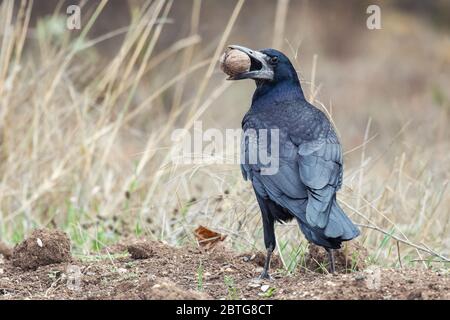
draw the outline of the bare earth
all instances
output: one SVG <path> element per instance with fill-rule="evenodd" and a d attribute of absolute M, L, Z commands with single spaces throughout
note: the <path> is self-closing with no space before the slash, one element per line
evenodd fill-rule
<path fill-rule="evenodd" d="M 6 259 L 0 255 L 0 299 L 171 299 L 450 299 L 450 284 L 448 274 L 422 269 L 381 269 L 373 267 L 351 273 L 325 274 L 301 269 L 294 275 L 288 275 L 276 268 L 281 265 L 281 261 L 276 258 L 273 265 L 272 280 L 260 282 L 255 280 L 260 271 L 263 257 L 260 253 L 236 254 L 219 245 L 212 251 L 205 251 L 194 247 L 174 248 L 162 243 L 143 241 L 120 244 L 114 247 L 109 253 L 130 251 L 118 258 L 106 255 L 103 259 L 81 260 L 73 258 L 69 261 L 29 268 L 23 266 L 23 252 L 21 252 L 21 267 L 14 265 L 14 258 Z M 31 250 L 41 250 L 47 243 L 40 243 Z M 31 263 L 36 264 L 36 253 L 33 253 Z"/>

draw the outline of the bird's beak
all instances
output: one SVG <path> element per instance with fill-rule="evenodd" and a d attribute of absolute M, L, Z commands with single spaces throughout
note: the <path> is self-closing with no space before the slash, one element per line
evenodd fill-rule
<path fill-rule="evenodd" d="M 273 80 L 274 76 L 274 71 L 272 66 L 268 63 L 269 57 L 265 54 L 261 52 L 250 49 L 242 46 L 236 45 L 230 45 L 229 48 L 239 50 L 243 52 L 249 56 L 251 63 L 249 71 L 237 74 L 228 78 L 228 80 L 255 79 L 253 80 Z"/>

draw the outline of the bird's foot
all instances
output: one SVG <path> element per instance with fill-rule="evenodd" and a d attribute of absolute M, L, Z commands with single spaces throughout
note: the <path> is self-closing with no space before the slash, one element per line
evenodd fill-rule
<path fill-rule="evenodd" d="M 260 280 L 269 280 L 269 281 L 273 280 L 273 279 L 267 271 L 263 271 L 258 277 L 257 279 Z"/>

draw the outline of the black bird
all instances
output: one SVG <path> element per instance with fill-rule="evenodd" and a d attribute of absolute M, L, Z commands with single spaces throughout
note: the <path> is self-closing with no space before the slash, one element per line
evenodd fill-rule
<path fill-rule="evenodd" d="M 249 56 L 252 65 L 248 71 L 231 76 L 229 80 L 252 79 L 256 81 L 256 89 L 253 95 L 251 107 L 244 117 L 242 123 L 243 132 L 241 168 L 244 178 L 251 181 L 261 211 L 264 231 L 264 240 L 267 251 L 265 266 L 260 278 L 270 278 L 268 271 L 272 253 L 276 246 L 274 227 L 275 221 L 285 222 L 295 218 L 307 240 L 326 249 L 329 256 L 329 271 L 335 272 L 333 249 L 341 248 L 341 242 L 351 240 L 359 235 L 359 230 L 346 215 L 336 201 L 336 193 L 342 185 L 343 169 L 343 159 L 341 146 L 332 124 L 324 113 L 306 101 L 295 69 L 287 57 L 282 53 L 274 49 L 267 49 L 256 51 L 240 46 L 230 46 L 230 48 L 240 50 Z M 270 170 L 268 163 L 260 159 L 259 154 L 256 161 L 251 159 L 255 147 L 257 152 L 264 151 L 278 162 L 276 170 Z M 278 129 L 278 136 L 272 133 L 272 129 Z M 262 132 L 266 132 L 267 139 L 263 139 Z"/>

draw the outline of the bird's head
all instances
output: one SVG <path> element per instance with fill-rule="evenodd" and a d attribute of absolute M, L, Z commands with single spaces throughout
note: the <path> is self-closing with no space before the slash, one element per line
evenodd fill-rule
<path fill-rule="evenodd" d="M 289 59 L 280 51 L 273 49 L 253 50 L 242 46 L 232 45 L 228 48 L 238 50 L 246 54 L 250 59 L 250 68 L 248 71 L 232 76 L 228 79 L 233 80 L 252 79 L 261 84 L 267 83 L 271 85 L 286 81 L 291 81 L 295 83 L 299 83 L 298 77 L 295 69 Z"/>

